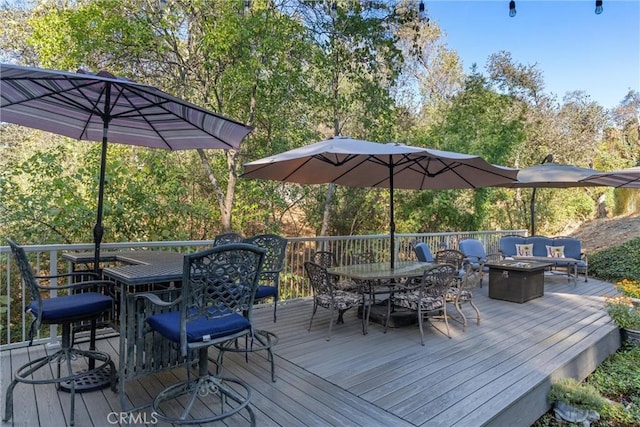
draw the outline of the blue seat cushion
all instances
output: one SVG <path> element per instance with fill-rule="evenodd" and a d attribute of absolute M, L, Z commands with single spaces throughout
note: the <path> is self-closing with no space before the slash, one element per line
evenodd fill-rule
<path fill-rule="evenodd" d="M 63 323 L 66 321 L 79 320 L 91 318 L 111 309 L 113 304 L 113 299 L 106 295 L 95 292 L 86 292 L 72 295 L 43 299 L 42 302 L 42 321 L 48 323 Z M 31 311 L 37 317 L 39 313 L 39 305 L 35 301 L 30 303 L 27 309 Z"/>
<path fill-rule="evenodd" d="M 564 238 L 560 237 L 554 239 L 554 246 L 564 246 L 564 255 L 568 258 L 581 259 L 582 255 L 581 246 L 581 241 L 577 239 L 573 238 Z"/>
<path fill-rule="evenodd" d="M 482 242 L 476 239 L 466 239 L 459 242 L 459 249 L 467 258 L 471 258 L 468 260 L 476 263 L 475 268 L 477 268 L 477 264 L 479 261 L 486 262 L 486 253 Z"/>
<path fill-rule="evenodd" d="M 423 242 L 421 242 L 414 247 L 414 251 L 418 260 L 422 262 L 434 262 L 434 259 L 432 254 L 428 246 Z"/>
<path fill-rule="evenodd" d="M 499 243 L 502 256 L 507 257 L 511 257 L 516 255 L 516 244 L 525 244 L 525 238 L 521 236 L 506 236 L 501 238 Z"/>
<path fill-rule="evenodd" d="M 531 236 L 526 239 L 526 244 L 533 244 L 533 256 L 540 257 L 547 257 L 547 251 L 546 246 L 555 246 L 553 239 L 548 237 L 540 236 Z"/>
<path fill-rule="evenodd" d="M 256 292 L 255 299 L 261 299 L 271 297 L 277 297 L 278 293 L 277 288 L 273 286 L 261 286 L 263 285 L 259 286 Z"/>
<path fill-rule="evenodd" d="M 214 339 L 234 334 L 251 329 L 251 324 L 247 318 L 238 313 L 234 313 L 208 319 L 205 315 L 187 322 L 186 331 L 187 342 L 202 342 L 205 335 L 210 339 Z M 178 343 L 180 342 L 180 311 L 173 311 L 171 312 L 163 313 L 150 316 L 146 320 L 151 329 L 159 333 L 168 340 Z"/>

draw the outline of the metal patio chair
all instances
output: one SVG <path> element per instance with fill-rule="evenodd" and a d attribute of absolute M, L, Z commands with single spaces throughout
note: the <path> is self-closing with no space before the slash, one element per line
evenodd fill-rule
<path fill-rule="evenodd" d="M 344 323 L 343 314 L 348 310 L 354 307 L 359 306 L 362 302 L 362 294 L 336 289 L 332 276 L 327 271 L 327 269 L 320 265 L 310 261 L 307 261 L 303 264 L 309 278 L 313 293 L 313 311 L 310 319 L 308 331 L 310 331 L 313 319 L 319 306 L 330 310 L 329 332 L 326 339 L 329 341 L 331 337 L 334 313 L 335 311 L 339 312 L 336 322 L 338 324 Z"/>
<path fill-rule="evenodd" d="M 71 273 L 60 275 L 35 276 L 23 248 L 12 240 L 7 239 L 15 258 L 31 300 L 25 307 L 34 317 L 30 329 L 31 344 L 36 330 L 43 324 L 56 324 L 62 327 L 61 343 L 60 349 L 49 355 L 32 360 L 16 370 L 5 396 L 5 411 L 3 421 L 8 422 L 13 417 L 13 390 L 18 383 L 37 385 L 46 384 L 55 384 L 58 390 L 68 391 L 70 395 L 70 425 L 75 425 L 75 392 L 93 391 L 109 384 L 114 392 L 116 384 L 115 365 L 108 354 L 93 349 L 95 338 L 97 319 L 113 309 L 113 298 L 97 290 L 112 291 L 113 283 L 102 280 L 79 281 L 66 285 L 51 286 L 46 284 L 54 280 L 69 278 L 81 278 L 94 275 L 88 272 Z M 82 350 L 74 346 L 73 323 L 91 321 L 91 350 Z M 41 294 L 54 291 L 61 292 L 58 296 L 45 298 Z M 61 364 L 66 366 L 66 375 L 62 375 Z M 34 375 L 38 371 L 44 373 Z M 52 371 L 57 373 L 51 376 Z M 67 295 L 61 294 L 68 291 Z"/>
<path fill-rule="evenodd" d="M 253 245 L 237 243 L 223 245 L 185 256 L 181 289 L 179 298 L 171 302 L 165 302 L 153 293 L 136 294 L 136 299 L 145 298 L 157 306 L 166 308 L 170 311 L 151 315 L 144 320 L 151 331 L 156 332 L 179 347 L 186 360 L 187 375 L 186 379 L 164 389 L 153 399 L 152 408 L 158 419 L 177 424 L 203 424 L 224 419 L 246 408 L 250 417 L 251 425 L 255 425 L 255 416 L 250 406 L 251 390 L 244 381 L 211 374 L 208 368 L 208 350 L 211 346 L 249 336 L 253 340 L 252 309 L 265 252 Z M 204 398 L 211 413 L 192 413 L 194 402 Z M 190 359 L 191 350 L 198 351 L 197 374 L 192 378 L 191 367 L 194 363 Z M 177 417 L 169 414 L 176 406 L 185 407 Z"/>
<path fill-rule="evenodd" d="M 454 265 L 446 264 L 439 264 L 428 270 L 426 270 L 418 284 L 411 282 L 403 289 L 397 289 L 391 296 L 391 304 L 394 306 L 416 311 L 421 338 L 421 345 L 424 345 L 424 335 L 423 324 L 424 320 L 429 321 L 429 318 L 440 318 L 444 320 L 446 327 L 446 333 L 442 331 L 430 322 L 429 322 L 435 329 L 451 338 L 449 330 L 448 317 L 446 307 L 446 295 L 450 288 L 454 283 L 457 271 Z"/>
<path fill-rule="evenodd" d="M 243 240 L 243 242 L 258 246 L 266 251 L 263 265 L 259 280 L 259 284 L 255 299 L 258 300 L 273 298 L 274 302 L 274 324 L 277 319 L 277 304 L 279 300 L 280 275 L 284 266 L 284 260 L 287 244 L 287 240 L 280 236 L 273 234 L 260 234 Z"/>

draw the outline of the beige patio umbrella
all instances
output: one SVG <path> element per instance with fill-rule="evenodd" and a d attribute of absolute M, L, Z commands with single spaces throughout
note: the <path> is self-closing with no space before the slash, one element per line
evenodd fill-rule
<path fill-rule="evenodd" d="M 271 156 L 245 164 L 243 178 L 256 178 L 303 184 L 319 184 L 332 183 L 353 187 L 390 188 L 390 211 L 391 265 L 393 269 L 395 252 L 394 189 L 470 189 L 515 182 L 517 170 L 490 164 L 479 156 L 411 146 L 398 143 L 389 143 L 383 144 L 340 136 Z"/>
<path fill-rule="evenodd" d="M 533 188 L 530 204 L 531 235 L 535 235 L 535 200 L 537 188 L 563 188 L 593 186 L 602 185 L 591 182 L 584 182 L 580 180 L 600 172 L 594 169 L 550 162 L 546 162 L 518 170 L 517 179 L 514 183 L 500 184 L 496 186 L 512 188 Z M 550 159 L 549 155 L 545 160 Z"/>
<path fill-rule="evenodd" d="M 614 171 L 597 173 L 591 175 L 581 180 L 582 183 L 594 184 L 619 188 L 623 187 L 626 188 L 640 188 L 640 166 L 623 169 Z"/>

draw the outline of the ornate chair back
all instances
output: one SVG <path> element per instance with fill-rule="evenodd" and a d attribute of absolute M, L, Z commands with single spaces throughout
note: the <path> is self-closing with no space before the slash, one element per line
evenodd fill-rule
<path fill-rule="evenodd" d="M 279 299 L 279 294 L 280 274 L 283 270 L 287 244 L 287 239 L 274 234 L 262 234 L 245 239 L 243 242 L 257 246 L 265 250 L 264 260 L 260 274 L 258 289 L 256 293 L 256 300 L 260 300 L 270 298 L 274 298 L 274 322 L 276 322 L 277 308 L 277 303 Z"/>
<path fill-rule="evenodd" d="M 244 238 L 241 233 L 233 232 L 227 232 L 229 233 L 224 233 L 216 235 L 212 246 L 215 247 L 223 244 L 236 243 L 242 242 Z"/>

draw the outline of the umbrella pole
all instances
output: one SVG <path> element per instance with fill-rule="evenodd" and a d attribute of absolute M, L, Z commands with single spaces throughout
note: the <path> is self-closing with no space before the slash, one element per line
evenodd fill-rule
<path fill-rule="evenodd" d="M 107 153 L 107 141 L 108 123 L 105 122 L 103 133 L 103 138 L 101 156 L 100 173 L 99 182 L 98 197 L 97 216 L 96 223 L 93 230 L 94 242 L 94 270 L 98 275 L 100 272 L 100 247 L 104 232 L 102 221 L 103 215 L 103 204 L 105 180 L 106 159 Z"/>
<path fill-rule="evenodd" d="M 535 235 L 535 203 L 536 193 L 536 189 L 535 186 L 532 190 L 532 194 L 530 202 L 530 213 L 531 219 L 530 217 L 531 225 L 531 236 Z"/>
<path fill-rule="evenodd" d="M 393 167 L 392 156 L 389 156 L 389 174 L 390 196 L 390 249 L 391 255 L 390 266 L 392 270 L 395 265 L 395 231 L 394 208 L 394 196 Z"/>

